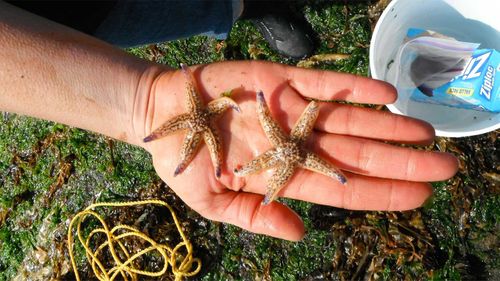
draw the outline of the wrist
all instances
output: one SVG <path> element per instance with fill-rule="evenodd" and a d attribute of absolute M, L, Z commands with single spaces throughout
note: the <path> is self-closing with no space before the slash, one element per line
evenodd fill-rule
<path fill-rule="evenodd" d="M 143 142 L 143 139 L 150 133 L 152 120 L 154 116 L 154 113 L 157 96 L 156 89 L 160 80 L 168 80 L 174 71 L 165 66 L 159 65 L 151 65 L 150 67 L 146 68 L 138 78 L 137 81 L 135 93 L 131 101 L 131 111 L 130 118 L 126 121 L 129 125 L 128 136 L 126 142 L 140 146 L 148 150 L 148 144 Z"/>

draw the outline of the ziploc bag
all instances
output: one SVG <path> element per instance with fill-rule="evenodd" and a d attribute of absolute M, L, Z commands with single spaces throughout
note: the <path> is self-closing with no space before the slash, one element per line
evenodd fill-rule
<path fill-rule="evenodd" d="M 387 75 L 393 75 L 396 86 L 401 93 L 409 95 L 412 100 L 422 102 L 445 105 L 462 108 L 496 112 L 500 112 L 500 97 L 497 93 L 499 86 L 493 87 L 495 73 L 489 72 L 485 69 L 497 69 L 500 61 L 500 55 L 493 50 L 476 50 L 479 44 L 459 41 L 431 31 L 419 29 L 410 29 L 407 34 L 404 43 L 399 49 L 394 66 Z M 481 94 L 484 82 L 491 87 L 489 98 Z M 475 71 L 474 77 L 468 76 L 467 71 Z M 483 60 L 488 52 L 491 56 L 488 61 Z M 479 69 L 478 62 L 487 67 Z"/>

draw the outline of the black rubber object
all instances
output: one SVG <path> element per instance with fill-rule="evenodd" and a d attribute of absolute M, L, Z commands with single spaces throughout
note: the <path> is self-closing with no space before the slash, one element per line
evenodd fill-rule
<path fill-rule="evenodd" d="M 244 1 L 244 10 L 241 18 L 250 20 L 262 34 L 265 39 L 270 45 L 272 49 L 285 56 L 297 59 L 301 59 L 310 55 L 314 49 L 314 43 L 311 35 L 312 31 L 308 26 L 305 20 L 294 16 L 289 7 L 290 1 Z"/>

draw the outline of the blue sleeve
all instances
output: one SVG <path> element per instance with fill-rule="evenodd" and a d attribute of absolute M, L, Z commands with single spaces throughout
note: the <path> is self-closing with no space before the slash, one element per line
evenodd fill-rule
<path fill-rule="evenodd" d="M 234 19 L 234 10 L 241 1 L 229 0 L 208 1 L 196 0 L 139 1 L 123 0 L 117 3 L 106 19 L 102 22 L 93 35 L 112 44 L 122 47 L 128 47 L 166 41 L 190 36 L 198 34 L 203 34 L 219 38 L 225 38 L 233 25 Z"/>

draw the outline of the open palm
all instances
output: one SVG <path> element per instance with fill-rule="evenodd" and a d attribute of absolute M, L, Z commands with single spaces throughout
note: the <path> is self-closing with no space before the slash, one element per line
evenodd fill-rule
<path fill-rule="evenodd" d="M 308 103 L 307 99 L 332 100 L 377 104 L 391 103 L 397 98 L 394 88 L 386 83 L 352 75 L 332 72 L 301 69 L 267 62 L 240 62 L 226 62 L 192 67 L 203 99 L 208 102 L 218 97 L 224 92 L 232 90 L 231 98 L 239 104 L 242 112 L 226 111 L 216 122 L 221 134 L 224 152 L 221 178 L 217 181 L 207 146 L 203 143 L 200 150 L 184 172 L 174 177 L 185 132 L 180 132 L 143 145 L 152 153 L 154 165 L 161 178 L 192 208 L 207 218 L 230 223 L 251 231 L 291 240 L 300 240 L 304 234 L 304 226 L 299 216 L 286 206 L 276 201 L 266 206 L 261 205 L 271 170 L 241 178 L 234 175 L 232 170 L 272 147 L 260 126 L 256 110 L 256 92 L 262 89 L 274 119 L 288 133 Z M 454 175 L 457 169 L 457 161 L 452 155 L 400 147 L 387 143 L 428 144 L 434 139 L 434 129 L 425 122 L 381 111 L 337 103 L 325 102 L 320 104 L 320 113 L 313 132 L 307 143 L 307 147 L 345 172 L 348 182 L 347 187 L 324 175 L 300 169 L 280 192 L 280 196 L 349 209 L 368 210 L 403 210 L 415 208 L 422 204 L 432 191 L 428 181 L 444 180 Z M 172 117 L 187 112 L 185 101 L 186 81 L 180 70 L 164 73 L 157 79 L 151 91 L 144 123 L 144 137 Z"/>

